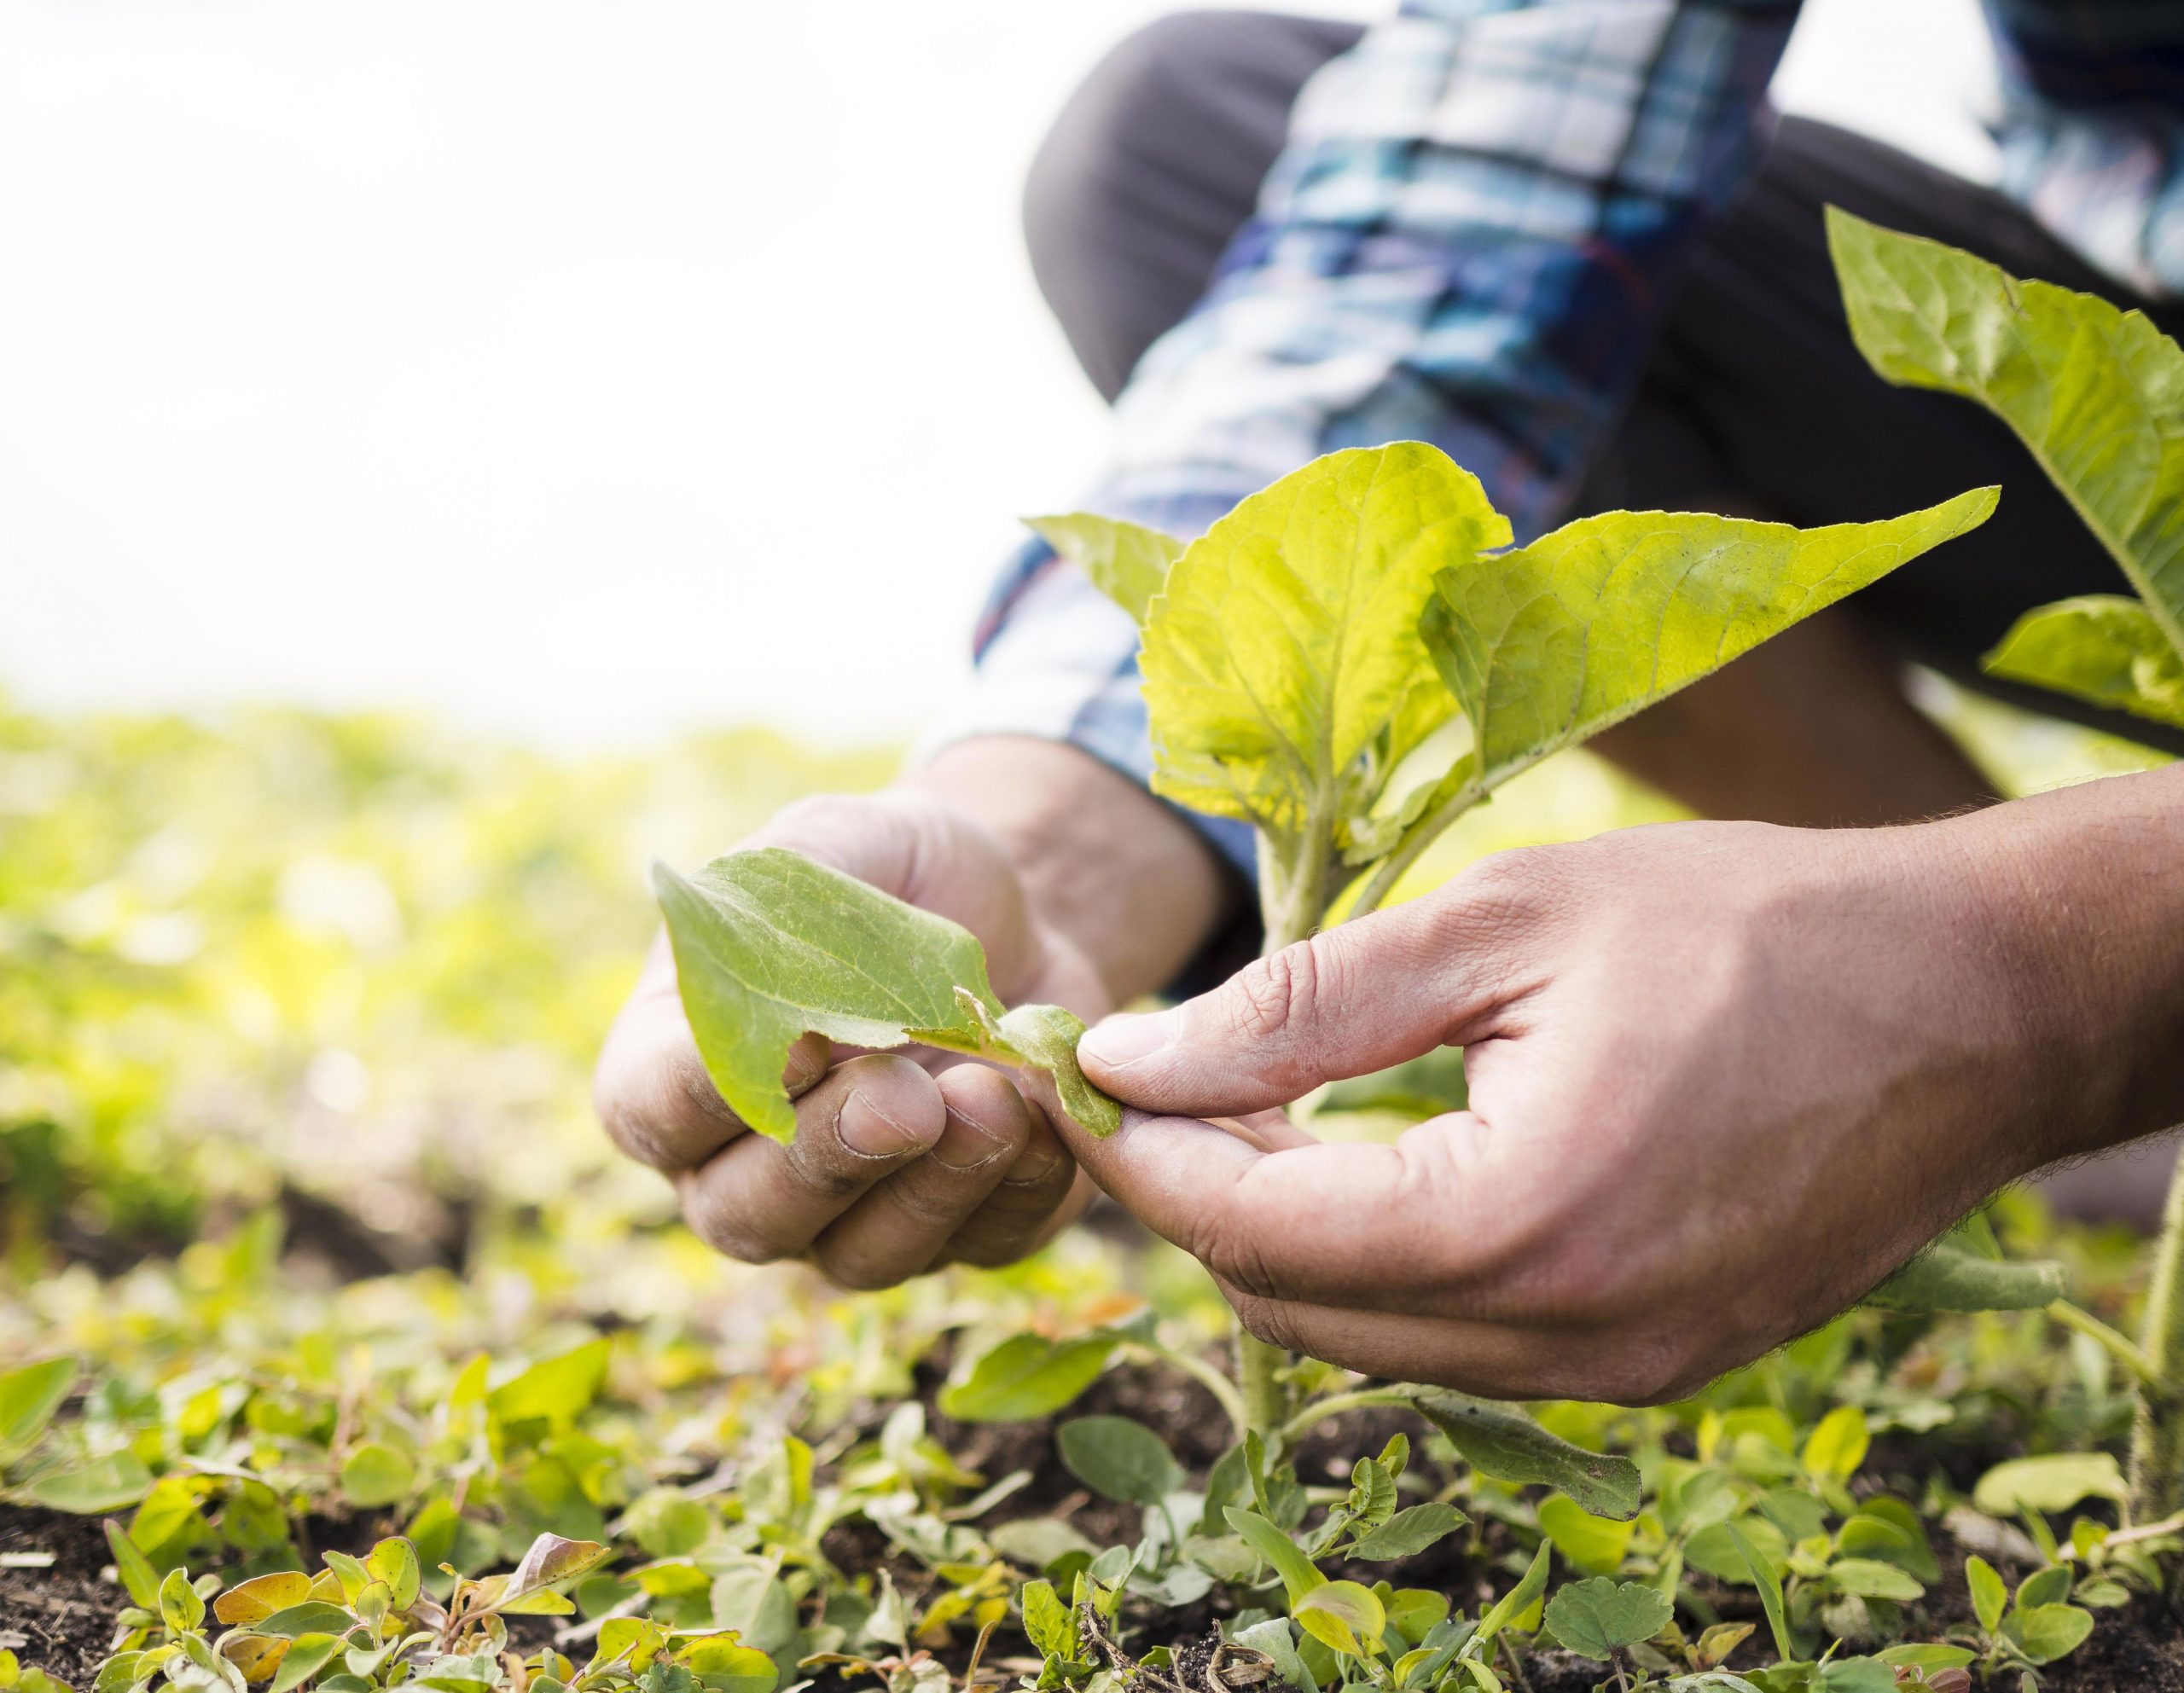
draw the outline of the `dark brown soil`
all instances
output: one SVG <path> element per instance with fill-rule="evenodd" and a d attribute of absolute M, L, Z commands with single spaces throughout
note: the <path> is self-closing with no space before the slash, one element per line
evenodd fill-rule
<path fill-rule="evenodd" d="M 14 1649 L 20 1661 L 78 1689 L 87 1687 L 111 1638 L 113 1615 L 127 1601 L 118 1587 L 99 1578 L 110 1557 L 97 1521 L 27 1508 L 0 1507 L 0 1554 L 51 1552 L 55 1563 L 44 1568 L 0 1568 L 0 1647 L 9 1646 L 10 1632 L 23 1638 Z"/>

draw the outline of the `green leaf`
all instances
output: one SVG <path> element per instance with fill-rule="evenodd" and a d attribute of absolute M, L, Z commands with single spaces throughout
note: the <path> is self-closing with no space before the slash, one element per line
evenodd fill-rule
<path fill-rule="evenodd" d="M 1867 1598 L 1880 1598 L 1908 1603 L 1923 1597 L 1925 1587 L 1913 1574 L 1892 1564 L 1869 1559 L 1848 1557 L 1838 1559 L 1828 1567 L 1828 1578 L 1839 1591 Z"/>
<path fill-rule="evenodd" d="M 1352 1580 L 1322 1582 L 1292 1602 L 1292 1615 L 1298 1625 L 1333 1650 L 1362 1660 L 1378 1651 L 1387 1626 L 1385 1607 L 1373 1590 Z"/>
<path fill-rule="evenodd" d="M 2052 1453 L 2005 1461 L 1987 1471 L 1975 1486 L 1973 1499 L 1979 1510 L 1996 1516 L 2008 1516 L 2022 1510 L 2052 1513 L 2067 1510 L 2088 1497 L 2121 1500 L 2129 1492 L 2117 1460 L 2106 1452 Z"/>
<path fill-rule="evenodd" d="M 1060 1599 L 1052 1583 L 1043 1580 L 1028 1582 L 1023 1589 L 1021 1603 L 1025 1629 L 1028 1638 L 1043 1656 L 1074 1659 L 1077 1647 L 1077 1629 L 1073 1610 Z"/>
<path fill-rule="evenodd" d="M 1482 1618 L 1477 1633 L 1481 1641 L 1489 1643 L 1523 1616 L 1542 1596 L 1548 1576 L 1551 1555 L 1550 1545 L 1542 1543 L 1520 1582 L 1491 1607 Z"/>
<path fill-rule="evenodd" d="M 1162 589 L 1171 567 L 1185 551 L 1187 543 L 1173 536 L 1130 522 L 1083 513 L 1026 519 L 1025 522 L 1064 558 L 1084 571 L 1094 584 L 1142 625 L 1151 601 Z"/>
<path fill-rule="evenodd" d="M 1119 1342 L 1117 1336 L 1105 1331 L 1057 1342 L 1031 1332 L 1013 1336 L 979 1356 L 965 1378 L 947 1386 L 940 1394 L 939 1408 L 950 1418 L 967 1422 L 1025 1421 L 1048 1416 L 1076 1400 L 1095 1380 Z"/>
<path fill-rule="evenodd" d="M 691 1640 L 677 1652 L 676 1661 L 691 1672 L 707 1693 L 772 1693 L 781 1679 L 778 1667 L 765 1653 L 741 1644 L 732 1632 Z"/>
<path fill-rule="evenodd" d="M 1721 1525 L 1742 1558 L 1751 1579 L 1758 1590 L 1778 1658 L 1793 1661 L 1798 1656 L 1785 1612 L 1783 1589 L 1771 1563 L 1761 1556 L 1736 1523 Z"/>
<path fill-rule="evenodd" d="M 2029 1609 L 2047 1604 L 2060 1603 L 2070 1598 L 2075 1572 L 2067 1565 L 2056 1565 L 2035 1572 L 2018 1586 L 2013 1602 L 2018 1608 Z"/>
<path fill-rule="evenodd" d="M 299 1570 L 268 1574 L 247 1580 L 218 1595 L 213 1602 L 213 1615 L 224 1625 L 247 1626 L 305 1602 L 309 1597 L 311 1579 Z"/>
<path fill-rule="evenodd" d="M 2047 1261 L 2003 1261 L 1973 1249 L 1960 1228 L 1944 1234 L 1867 1296 L 1866 1303 L 1891 1309 L 1919 1313 L 1968 1312 L 2042 1308 L 2065 1295 L 2065 1271 L 2059 1263 Z"/>
<path fill-rule="evenodd" d="M 2164 629 L 2143 602 L 2119 596 L 2087 594 L 2058 602 L 2025 614 L 1984 661 L 1989 672 L 2006 679 L 2036 685 L 2173 727 L 2184 727 L 2184 655 L 2170 645 Z"/>
<path fill-rule="evenodd" d="M 1258 1512 L 1231 1506 L 1223 1512 L 1230 1526 L 1243 1537 L 1281 1579 L 1292 1608 L 1304 1595 L 1321 1585 L 1326 1579 L 1287 1534 Z"/>
<path fill-rule="evenodd" d="M 1612 1576 L 1621 1566 L 1636 1528 L 1634 1522 L 1594 1516 L 1566 1497 L 1557 1495 L 1542 1501 L 1538 1510 L 1540 1529 L 1572 1565 L 1589 1576 Z"/>
<path fill-rule="evenodd" d="M 1800 531 L 1788 525 L 1699 514 L 1616 512 L 1579 519 L 1525 547 L 1439 572 L 1421 630 L 1434 661 L 1473 726 L 1477 761 L 1470 790 L 1483 795 L 1554 751 L 1577 743 L 1713 672 L 1748 650 L 1945 541 L 1978 525 L 1995 508 L 1997 490 L 1984 488 L 1895 519 Z"/>
<path fill-rule="evenodd" d="M 37 1475 L 23 1483 L 23 1490 L 33 1502 L 55 1510 L 78 1515 L 96 1515 L 131 1505 L 141 1500 L 154 1483 L 146 1464 L 132 1452 L 125 1451 Z"/>
<path fill-rule="evenodd" d="M 489 1394 L 491 1413 L 506 1423 L 543 1419 L 561 1426 L 566 1423 L 590 1405 L 604 1383 L 611 1343 L 602 1337 L 533 1364 Z"/>
<path fill-rule="evenodd" d="M 1617 1582 L 1602 1576 L 1563 1586 L 1547 1605 L 1546 1625 L 1565 1647 L 1588 1658 L 1606 1662 L 1620 1650 L 1653 1638 L 1673 1619 L 1673 1606 L 1669 1597 L 1641 1582 Z"/>
<path fill-rule="evenodd" d="M 0 1374 L 0 1451 L 23 1451 L 38 1439 L 71 1392 L 79 1371 L 76 1359 L 63 1355 Z"/>
<path fill-rule="evenodd" d="M 2001 1632 L 2030 1661 L 2037 1665 L 2051 1664 L 2075 1651 L 2089 1635 L 2095 1621 L 2091 1612 L 2073 1605 L 2059 1603 L 2013 1611 L 2003 1622 Z"/>
<path fill-rule="evenodd" d="M 1878 227 L 1831 207 L 1827 213 L 1829 240 L 1855 341 L 1877 371 L 1892 383 L 1955 393 L 1981 403 L 2010 426 L 2106 548 L 2146 603 L 2172 651 L 2184 652 L 2184 354 L 2140 312 L 2123 312 L 2103 299 L 2036 281 L 2019 281 L 1966 252 Z"/>
<path fill-rule="evenodd" d="M 1816 1693 L 1894 1693 L 1897 1684 L 1892 1668 L 1879 1659 L 1868 1657 L 1836 1659 L 1819 1666 L 1812 1684 Z"/>
<path fill-rule="evenodd" d="M 1245 819 L 1281 842 L 1364 812 L 1385 775 L 1450 710 L 1421 646 L 1417 627 L 1436 572 L 1509 540 L 1507 521 L 1492 508 L 1475 478 L 1430 444 L 1402 442 L 1327 455 L 1243 501 L 1177 560 L 1145 619 L 1141 663 L 1155 751 L 1154 790 L 1201 813 Z"/>
<path fill-rule="evenodd" d="M 1001 1044 L 986 1048 L 990 1055 L 1007 1062 L 1048 1071 L 1062 1108 L 1072 1121 L 1097 1137 L 1104 1138 L 1120 1129 L 1120 1105 L 1085 1078 L 1076 1058 L 1077 1047 L 1086 1031 L 1086 1024 L 1072 1012 L 1054 1005 L 1032 1004 L 1010 1009 L 995 1025 Z"/>
<path fill-rule="evenodd" d="M 105 1535 L 114 1557 L 117 1574 L 134 1605 L 154 1613 L 160 1609 L 160 1578 L 158 1573 L 119 1524 L 109 1520 L 103 1525 Z"/>
<path fill-rule="evenodd" d="M 1870 1429 L 1863 1412 L 1855 1406 L 1839 1406 L 1832 1410 L 1815 1428 L 1803 1449 L 1802 1462 L 1808 1474 L 1818 1480 L 1847 1483 L 1863 1462 L 1870 1446 Z"/>
<path fill-rule="evenodd" d="M 1878 1655 L 1881 1661 L 1895 1667 L 1922 1669 L 1944 1669 L 1966 1667 L 1977 1660 L 1977 1653 L 1966 1648 L 1934 1644 L 1906 1644 L 1886 1648 Z"/>
<path fill-rule="evenodd" d="M 340 1636 L 328 1633 L 314 1633 L 297 1638 L 288 1647 L 271 1685 L 270 1693 L 288 1693 L 315 1675 L 334 1657 L 343 1644 Z"/>
<path fill-rule="evenodd" d="M 385 1443 L 374 1441 L 357 1445 L 343 1462 L 340 1474 L 340 1485 L 351 1505 L 360 1509 L 373 1509 L 393 1505 L 407 1494 L 415 1481 L 415 1462 L 407 1454 Z"/>
<path fill-rule="evenodd" d="M 1185 1475 L 1159 1435 L 1142 1423 L 1123 1417 L 1099 1416 L 1073 1419 L 1056 1429 L 1056 1443 L 1065 1466 L 1088 1487 L 1109 1499 L 1147 1505 L 1157 1505 L 1184 1484 Z"/>
<path fill-rule="evenodd" d="M 1447 1436 L 1461 1455 L 1479 1472 L 1497 1480 L 1520 1484 L 1538 1483 L 1557 1487 L 1594 1516 L 1629 1521 L 1638 1514 L 1641 1498 L 1641 1478 L 1635 1465 L 1620 1455 L 1594 1453 L 1561 1440 L 1512 1407 L 1459 1394 L 1437 1391 L 1418 1396 L 1415 1406 Z"/>
<path fill-rule="evenodd" d="M 1119 1110 L 1083 1080 L 1073 1053 L 1083 1024 L 1060 1007 L 1020 1007 L 1005 1015 L 989 983 L 982 948 L 967 930 L 788 850 L 760 848 L 718 857 L 691 879 L 656 864 L 653 877 L 676 957 L 680 994 L 706 1070 L 723 1100 L 752 1128 L 785 1145 L 793 1139 L 796 1119 L 781 1078 L 792 1043 L 809 1032 L 859 1047 L 886 1048 L 916 1042 L 1049 1070 L 1066 1108 L 1095 1133 L 1119 1127 Z"/>
<path fill-rule="evenodd" d="M 170 1634 L 178 1634 L 198 1628 L 204 1620 L 206 1609 L 202 1597 L 196 1592 L 184 1568 L 177 1567 L 168 1571 L 159 1588 L 157 1609 Z"/>
<path fill-rule="evenodd" d="M 1469 1517 L 1452 1505 L 1437 1501 L 1403 1508 L 1393 1513 L 1385 1522 L 1359 1536 L 1345 1555 L 1368 1561 L 1389 1561 L 1417 1555 L 1467 1523 Z"/>
<path fill-rule="evenodd" d="M 1976 1618 L 1983 1630 L 1990 1635 L 1996 1631 L 2008 1602 L 2008 1591 L 2001 1576 L 1984 1558 L 1973 1554 L 1966 1558 L 1966 1584 Z"/>
<path fill-rule="evenodd" d="M 345 1634 L 359 1625 L 357 1619 L 342 1608 L 322 1600 L 310 1600 L 283 1609 L 250 1625 L 253 1632 L 293 1641 L 311 1633 Z"/>
<path fill-rule="evenodd" d="M 506 1583 L 503 1609 L 516 1597 L 573 1580 L 610 1561 L 614 1555 L 611 1547 L 597 1542 L 568 1539 L 549 1533 L 537 1535 Z"/>
<path fill-rule="evenodd" d="M 421 1586 L 421 1562 L 414 1545 L 405 1538 L 392 1537 L 380 1541 L 365 1560 L 368 1571 L 375 1580 L 386 1585 L 392 1609 L 405 1612 L 416 1599 Z"/>

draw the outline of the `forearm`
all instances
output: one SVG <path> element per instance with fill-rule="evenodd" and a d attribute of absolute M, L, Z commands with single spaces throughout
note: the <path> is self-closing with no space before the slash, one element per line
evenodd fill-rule
<path fill-rule="evenodd" d="M 2048 1160 L 2095 1151 L 2184 1122 L 2184 764 L 2146 774 L 2094 781 L 2007 805 L 1940 826 L 1961 833 L 1984 867 L 1994 913 L 1993 966 L 2013 983 L 2027 1040 L 2044 1056 L 2058 1082 L 2053 1142 L 2042 1149 Z"/>
<path fill-rule="evenodd" d="M 1171 980 L 1213 934 L 1234 896 L 1234 880 L 1196 831 L 1140 786 L 1073 745 L 1028 737 L 994 735 L 954 742 L 905 777 L 904 784 L 955 807 L 996 837 L 1016 864 L 1037 917 L 1061 932 L 1093 961 L 1118 1004 L 1155 989 Z"/>

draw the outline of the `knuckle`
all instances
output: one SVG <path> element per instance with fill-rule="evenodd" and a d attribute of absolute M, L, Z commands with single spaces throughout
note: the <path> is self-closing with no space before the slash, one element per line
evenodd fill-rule
<path fill-rule="evenodd" d="M 1214 1277 L 1253 1299 L 1269 1300 L 1279 1297 L 1282 1290 L 1280 1277 L 1267 1252 L 1264 1236 L 1229 1213 L 1217 1210 L 1208 1217 L 1190 1249 Z"/>
<path fill-rule="evenodd" d="M 1300 1331 L 1287 1307 L 1276 1301 L 1253 1296 L 1238 1289 L 1232 1297 L 1238 1319 L 1246 1331 L 1263 1342 L 1286 1351 L 1300 1352 L 1307 1350 Z"/>
<path fill-rule="evenodd" d="M 1263 957 L 1238 973 L 1228 1009 L 1234 1033 L 1252 1041 L 1275 1041 L 1310 1024 L 1316 1009 L 1329 989 L 1327 974 L 1335 960 L 1334 951 L 1321 936 L 1315 936 Z"/>

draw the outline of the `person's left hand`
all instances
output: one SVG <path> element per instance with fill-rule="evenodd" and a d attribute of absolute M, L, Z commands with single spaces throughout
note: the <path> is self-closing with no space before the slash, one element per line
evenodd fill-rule
<path fill-rule="evenodd" d="M 1650 1403 L 1682 1396 L 1844 1309 L 2002 1183 L 2114 1131 L 2127 1065 L 2106 1052 L 2080 996 L 2046 970 L 2052 915 L 2024 876 L 2013 827 L 2038 820 L 2015 807 L 1913 829 L 1823 832 L 1711 823 L 1669 825 L 1491 858 L 1426 898 L 1327 931 L 1251 966 L 1217 991 L 1164 1013 L 1109 1019 L 1079 1049 L 1088 1076 L 1135 1109 L 1107 1142 L 1068 1132 L 1080 1161 L 1112 1196 L 1207 1264 L 1252 1331 L 1269 1342 L 1380 1377 L 1443 1383 L 1502 1398 L 1574 1397 Z M 1418 1125 L 1391 1145 L 1319 1144 L 1288 1125 L 1256 1120 L 1247 1135 L 1192 1119 L 1257 1112 L 1447 1043 L 1465 1047 L 1471 1108 Z"/>

